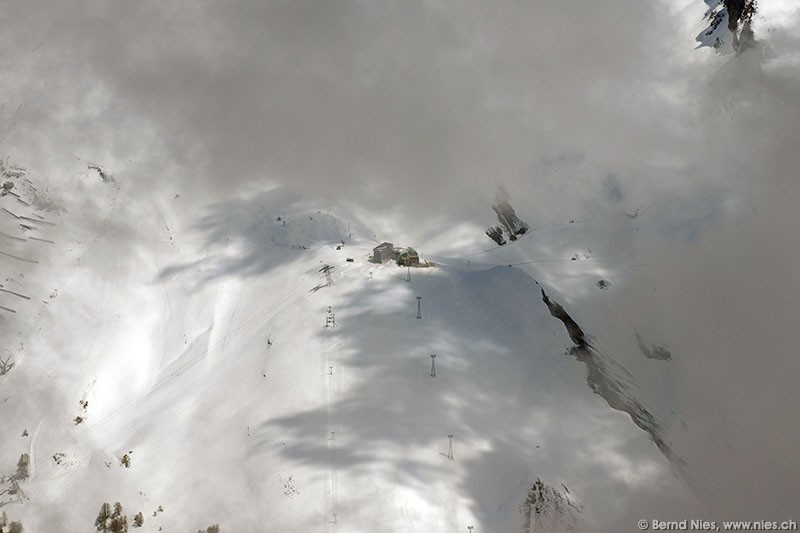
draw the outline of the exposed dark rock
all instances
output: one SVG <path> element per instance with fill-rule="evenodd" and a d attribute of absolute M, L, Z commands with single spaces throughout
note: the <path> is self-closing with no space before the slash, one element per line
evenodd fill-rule
<path fill-rule="evenodd" d="M 601 353 L 587 346 L 570 348 L 569 354 L 575 356 L 577 360 L 585 364 L 587 369 L 587 383 L 592 391 L 600 396 L 614 409 L 627 413 L 636 426 L 648 433 L 653 441 L 662 453 L 687 482 L 692 483 L 685 472 L 686 462 L 674 453 L 665 438 L 663 427 L 651 413 L 636 399 L 630 391 L 630 386 L 635 385 L 626 369 Z"/>
<path fill-rule="evenodd" d="M 610 282 L 604 279 L 600 279 L 596 284 L 599 288 L 604 290 L 609 288 L 612 284 Z"/>
<path fill-rule="evenodd" d="M 603 398 L 611 408 L 627 413 L 636 426 L 648 433 L 656 445 L 687 483 L 693 484 L 686 472 L 686 462 L 674 453 L 665 437 L 663 427 L 657 420 L 631 392 L 631 388 L 636 386 L 632 376 L 626 369 L 601 352 L 593 348 L 588 342 L 584 332 L 560 304 L 551 300 L 541 288 L 542 298 L 552 316 L 562 321 L 576 346 L 570 348 L 567 353 L 586 365 L 587 373 L 587 384 L 592 391 Z M 648 349 L 653 358 L 664 358 L 669 352 L 666 347 L 654 347 Z"/>
<path fill-rule="evenodd" d="M 486 235 L 493 239 L 498 245 L 502 245 L 506 244 L 504 233 L 507 235 L 509 240 L 514 241 L 520 236 L 526 233 L 529 228 L 528 224 L 521 220 L 516 214 L 510 202 L 509 196 L 504 187 L 500 186 L 497 190 L 494 204 L 493 202 L 492 207 L 496 214 L 500 225 L 487 228 Z"/>
<path fill-rule="evenodd" d="M 503 236 L 503 231 L 502 227 L 498 225 L 499 226 L 494 226 L 487 229 L 485 233 L 500 246 L 506 244 L 506 240 Z"/>
<path fill-rule="evenodd" d="M 584 332 L 560 304 L 551 300 L 542 288 L 541 289 L 542 299 L 547 306 L 552 316 L 561 320 L 564 324 L 571 339 L 576 346 L 583 347 L 587 345 Z"/>
<path fill-rule="evenodd" d="M 641 352 L 649 359 L 662 360 L 672 360 L 672 354 L 666 346 L 653 345 L 649 346 L 637 332 L 636 335 L 637 343 Z"/>
<path fill-rule="evenodd" d="M 738 28 L 738 23 L 742 16 L 745 9 L 746 1 L 744 0 L 723 0 L 728 13 L 728 27 L 731 32 L 735 32 Z"/>
<path fill-rule="evenodd" d="M 569 490 L 562 483 L 565 493 L 543 483 L 538 477 L 535 482 L 529 487 L 526 497 L 520 505 L 520 510 L 523 516 L 523 532 L 528 533 L 542 531 L 564 532 L 575 531 L 583 525 L 579 517 L 582 510 L 581 506 L 575 502 L 569 494 Z"/>
<path fill-rule="evenodd" d="M 517 216 L 510 202 L 510 199 L 505 189 L 501 187 L 497 189 L 495 201 L 492 207 L 496 214 L 501 225 L 505 230 L 510 240 L 515 241 L 517 237 L 526 233 L 528 229 L 528 225 Z"/>
<path fill-rule="evenodd" d="M 95 170 L 101 178 L 104 183 L 112 183 L 116 185 L 117 183 L 116 179 L 103 168 L 98 165 L 88 165 L 89 170 Z"/>

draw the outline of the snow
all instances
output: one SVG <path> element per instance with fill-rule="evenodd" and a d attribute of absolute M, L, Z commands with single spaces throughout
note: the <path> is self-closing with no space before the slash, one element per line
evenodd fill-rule
<path fill-rule="evenodd" d="M 46 304 L 38 293 L 19 315 L 39 317 L 29 323 L 5 321 L 31 343 L 3 382 L 7 440 L 0 457 L 7 470 L 29 448 L 36 474 L 22 485 L 30 499 L 8 509 L 32 531 L 77 530 L 91 526 L 102 501 L 121 501 L 128 514 L 145 513 L 144 531 L 194 529 L 218 522 L 228 531 L 463 531 L 471 524 L 479 531 L 513 531 L 521 526 L 520 502 L 537 477 L 558 488 L 562 482 L 576 495 L 587 524 L 614 518 L 616 491 L 644 488 L 653 476 L 669 475 L 669 464 L 646 435 L 587 388 L 583 366 L 563 352 L 571 344 L 560 323 L 550 316 L 531 277 L 495 254 L 520 253 L 524 245 L 465 259 L 437 257 L 436 250 L 418 246 L 438 267 L 407 271 L 392 264 L 369 264 L 373 235 L 347 234 L 345 229 L 367 225 L 343 209 L 342 218 L 326 209 L 316 209 L 282 189 L 267 189 L 198 209 L 176 197 L 119 209 L 126 191 L 99 188 L 92 218 L 108 222 L 96 234 L 69 203 L 47 236 L 59 244 L 41 265 L 25 269 L 24 286 L 34 292 L 59 290 Z M 333 264 L 334 286 L 326 287 L 319 267 Z M 136 210 L 135 227 L 117 223 L 127 209 Z M 337 327 L 323 328 L 329 305 Z M 422 319 L 416 319 L 416 296 L 422 296 Z M 436 353 L 436 377 L 430 377 L 431 353 Z M 455 459 L 446 458 L 451 433 Z M 120 465 L 124 454 L 131 458 L 130 469 Z M 669 491 L 681 493 L 676 479 Z"/>
<path fill-rule="evenodd" d="M 0 376 L 0 508 L 31 532 L 90 530 L 102 503 L 120 501 L 129 517 L 144 513 L 144 531 L 196 531 L 216 522 L 229 532 L 521 531 L 533 483 L 542 479 L 551 509 L 568 500 L 566 515 L 553 517 L 549 530 L 628 531 L 639 518 L 681 519 L 786 518 L 797 507 L 797 367 L 793 337 L 797 268 L 793 250 L 795 99 L 797 5 L 789 0 L 763 2 L 754 24 L 756 44 L 727 57 L 695 48 L 695 37 L 708 23 L 697 0 L 672 0 L 636 12 L 635 2 L 576 13 L 569 6 L 508 15 L 430 18 L 465 41 L 450 51 L 474 56 L 468 71 L 448 71 L 435 39 L 407 52 L 407 68 L 393 83 L 393 61 L 377 70 L 355 68 L 366 41 L 341 32 L 347 44 L 295 100 L 289 87 L 308 83 L 321 44 L 337 46 L 331 34 L 317 42 L 310 12 L 287 26 L 300 48 L 266 40 L 245 58 L 247 32 L 214 63 L 179 45 L 134 87 L 120 57 L 136 57 L 159 30 L 111 11 L 93 22 L 109 55 L 83 56 L 83 22 L 48 9 L 16 8 L 17 31 L 7 35 L 8 89 L 0 106 L 5 120 L 3 179 L 15 184 L 0 200 L 0 329 L 5 375 Z M 483 233 L 493 220 L 489 180 L 509 176 L 513 207 L 531 229 L 517 241 L 498 248 Z M 385 240 L 416 249 L 436 267 L 407 270 L 368 262 L 372 247 Z M 234 65 L 230 86 L 184 95 L 186 79 L 216 81 L 228 57 Z M 586 347 L 574 346 L 560 318 L 551 315 L 541 290 L 586 332 Z M 421 28 L 411 10 L 407 25 L 371 24 L 393 58 L 398 31 Z M 520 46 L 532 23 L 554 37 Z M 21 454 L 31 456 L 29 479 L 14 478 Z M 273 72 L 261 58 L 298 56 Z M 571 24 L 589 39 L 565 40 L 560 28 Z M 219 23 L 231 39 L 243 21 Z M 608 31 L 627 14 L 629 32 Z M 204 24 L 185 39 L 202 43 Z M 354 133 L 349 142 L 329 142 L 344 131 Z M 657 347 L 670 352 L 670 359 L 652 357 Z M 320 271 L 332 265 L 332 286 Z"/>

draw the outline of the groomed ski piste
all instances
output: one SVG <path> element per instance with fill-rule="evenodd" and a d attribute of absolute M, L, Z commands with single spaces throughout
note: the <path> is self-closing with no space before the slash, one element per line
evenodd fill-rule
<path fill-rule="evenodd" d="M 186 192 L 134 202 L 125 201 L 125 186 L 88 179 L 79 199 L 92 198 L 90 208 L 70 201 L 51 211 L 34 208 L 42 199 L 31 189 L 28 208 L 9 195 L 0 200 L 14 215 L 50 221 L 24 233 L 17 230 L 19 220 L 5 215 L 3 233 L 37 234 L 55 243 L 32 264 L 9 257 L 5 265 L 18 273 L 2 283 L 32 296 L 20 302 L 4 294 L 3 305 L 16 307 L 16 313 L 4 315 L 3 328 L 21 341 L 7 345 L 15 365 L 3 379 L 4 473 L 12 473 L 20 454 L 30 454 L 30 477 L 17 484 L 23 494 L 6 494 L 5 511 L 32 531 L 90 529 L 102 502 L 121 502 L 127 513 L 145 515 L 144 531 L 194 530 L 218 522 L 227 531 L 468 531 L 510 531 L 522 528 L 525 496 L 537 478 L 566 495 L 575 506 L 549 518 L 551 527 L 579 528 L 589 523 L 611 524 L 627 510 L 618 508 L 620 494 L 672 499 L 680 506 L 692 501 L 647 432 L 588 388 L 585 367 L 566 352 L 573 342 L 543 303 L 533 273 L 553 297 L 565 302 L 562 290 L 596 281 L 598 265 L 566 256 L 565 232 L 579 230 L 568 222 L 538 231 L 508 247 L 493 249 L 482 235 L 463 235 L 471 254 L 438 256 L 432 243 L 414 243 L 435 266 L 410 269 L 368 261 L 376 241 L 363 211 L 314 205 L 280 187 L 249 192 L 197 209 Z M 532 242 L 563 259 L 510 267 Z M 5 240 L 19 258 L 41 243 Z M 333 265 L 331 286 L 319 270 Z"/>

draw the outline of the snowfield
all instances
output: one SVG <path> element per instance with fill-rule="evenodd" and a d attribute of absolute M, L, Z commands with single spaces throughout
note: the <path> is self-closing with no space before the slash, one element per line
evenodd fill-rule
<path fill-rule="evenodd" d="M 569 495 L 576 508 L 564 511 L 575 525 L 614 521 L 619 494 L 644 490 L 656 497 L 684 498 L 667 461 L 647 435 L 587 387 L 584 365 L 565 353 L 571 343 L 562 325 L 550 315 L 530 274 L 507 265 L 502 248 L 468 258 L 437 257 L 435 251 L 419 247 L 435 267 L 407 269 L 369 262 L 374 240 L 349 228 L 368 226 L 345 211 L 312 208 L 282 188 L 225 200 L 199 210 L 180 196 L 129 207 L 148 211 L 125 225 L 124 189 L 91 182 L 91 216 L 67 203 L 60 212 L 29 208 L 3 196 L 2 205 L 19 216 L 44 217 L 55 224 L 35 230 L 55 243 L 38 264 L 6 262 L 18 274 L 10 279 L 32 298 L 20 303 L 4 295 L 3 305 L 15 305 L 18 313 L 4 315 L 3 328 L 21 340 L 10 352 L 16 365 L 2 381 L 6 443 L 1 460 L 8 473 L 22 453 L 30 453 L 32 470 L 21 503 L 7 495 L 7 512 L 32 531 L 89 529 L 103 501 L 120 501 L 129 515 L 142 511 L 145 531 L 194 529 L 218 522 L 228 531 L 465 531 L 470 524 L 480 531 L 522 530 L 522 501 L 537 478 Z M 8 215 L 3 220 L 3 233 L 25 235 Z M 319 271 L 325 263 L 334 266 L 332 287 Z M 30 252 L 35 243 L 17 241 L 16 253 Z M 81 217 L 104 222 L 95 234 Z M 431 376 L 431 354 L 435 354 L 436 376 Z M 423 318 L 416 318 L 418 295 Z M 336 327 L 324 327 L 331 314 Z"/>

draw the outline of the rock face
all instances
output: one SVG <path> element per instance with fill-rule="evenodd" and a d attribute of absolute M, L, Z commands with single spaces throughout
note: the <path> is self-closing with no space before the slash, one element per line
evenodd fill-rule
<path fill-rule="evenodd" d="M 581 506 L 573 500 L 567 487 L 562 484 L 563 492 L 545 484 L 539 478 L 529 487 L 526 497 L 520 505 L 520 511 L 523 517 L 523 533 L 530 533 L 538 531 L 555 532 L 569 532 L 584 529 L 585 525 L 580 518 Z"/>
<path fill-rule="evenodd" d="M 590 389 L 605 400 L 611 408 L 628 414 L 635 425 L 649 434 L 653 442 L 687 483 L 693 484 L 686 471 L 687 462 L 674 452 L 662 425 L 657 419 L 637 398 L 633 391 L 637 386 L 633 380 L 630 372 L 607 355 L 596 349 L 589 343 L 582 329 L 560 304 L 550 299 L 541 288 L 542 299 L 553 317 L 557 318 L 563 322 L 571 339 L 575 345 L 566 352 L 585 365 L 587 371 L 586 380 Z M 651 359 L 669 360 L 672 356 L 665 347 L 655 346 L 651 348 L 645 346 Z"/>
<path fill-rule="evenodd" d="M 580 347 L 584 347 L 587 345 L 584 332 L 560 304 L 551 300 L 544 291 L 545 290 L 541 289 L 542 299 L 547 306 L 552 316 L 561 320 L 564 324 L 571 339 L 576 346 Z"/>
<path fill-rule="evenodd" d="M 708 7 L 704 16 L 708 22 L 708 26 L 696 38 L 700 45 L 712 47 L 723 53 L 739 51 L 743 43 L 752 41 L 751 35 L 752 31 L 750 27 L 753 17 L 757 10 L 757 0 L 704 0 Z"/>
<path fill-rule="evenodd" d="M 484 233 L 501 246 L 507 243 L 503 233 L 505 230 L 509 240 L 514 241 L 520 236 L 525 234 L 529 228 L 528 224 L 519 218 L 511 205 L 508 193 L 501 185 L 497 190 L 495 200 L 492 207 L 500 224 L 489 228 Z"/>
<path fill-rule="evenodd" d="M 738 24 L 744 12 L 746 3 L 745 0 L 725 0 L 724 4 L 728 12 L 728 29 L 732 32 L 736 32 L 738 28 Z"/>

